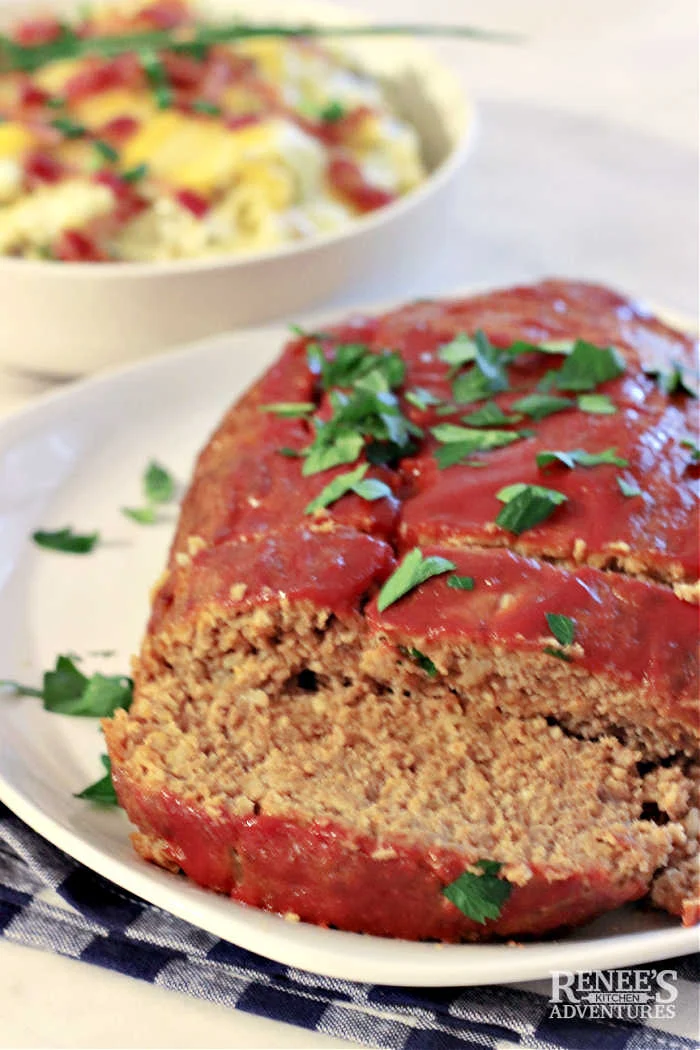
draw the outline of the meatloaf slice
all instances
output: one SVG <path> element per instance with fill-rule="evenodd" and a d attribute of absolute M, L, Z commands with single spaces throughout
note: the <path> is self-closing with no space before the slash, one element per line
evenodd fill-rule
<path fill-rule="evenodd" d="M 324 925 L 390 936 L 455 940 L 538 934 L 580 921 L 645 895 L 686 922 L 696 921 L 697 749 L 697 471 L 693 437 L 695 410 L 684 386 L 691 341 L 604 289 L 564 281 L 452 301 L 423 303 L 292 340 L 277 364 L 231 410 L 200 457 L 134 673 L 134 703 L 104 723 L 116 790 L 137 831 L 134 845 L 144 857 L 244 902 Z M 496 523 L 508 489 L 555 494 L 546 516 L 515 530 Z M 483 914 L 453 888 L 495 885 L 500 904 Z M 409 558 L 436 569 L 396 588 Z M 440 452 L 466 433 L 478 452 Z M 586 340 L 580 372 L 569 362 L 575 340 Z M 651 364 L 667 376 L 660 384 L 643 370 Z"/>

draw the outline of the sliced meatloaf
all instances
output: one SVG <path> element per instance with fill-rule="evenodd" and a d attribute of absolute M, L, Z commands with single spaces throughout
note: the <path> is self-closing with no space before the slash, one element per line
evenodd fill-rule
<path fill-rule="evenodd" d="M 577 923 L 644 895 L 687 922 L 697 921 L 697 532 L 698 458 L 691 341 L 604 288 L 551 281 L 460 300 L 423 303 L 293 339 L 273 368 L 232 408 L 199 458 L 135 670 L 134 703 L 104 724 L 117 794 L 137 830 L 133 842 L 142 856 L 243 902 L 318 924 L 388 936 L 454 941 L 533 935 Z"/>

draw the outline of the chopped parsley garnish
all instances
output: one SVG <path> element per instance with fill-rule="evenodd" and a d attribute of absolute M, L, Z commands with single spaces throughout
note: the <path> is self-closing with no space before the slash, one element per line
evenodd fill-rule
<path fill-rule="evenodd" d="M 346 109 L 340 101 L 332 100 L 321 110 L 320 115 L 321 120 L 325 123 L 335 123 L 341 120 L 346 114 Z"/>
<path fill-rule="evenodd" d="M 260 406 L 260 412 L 273 414 L 285 418 L 300 418 L 314 412 L 316 408 L 315 404 L 311 402 L 279 402 Z"/>
<path fill-rule="evenodd" d="M 467 415 L 462 417 L 463 423 L 470 427 L 482 428 L 483 427 L 498 427 L 507 426 L 518 422 L 522 419 L 522 415 L 518 414 L 512 415 L 506 415 L 502 410 L 495 402 L 489 401 L 479 409 Z"/>
<path fill-rule="evenodd" d="M 329 396 L 334 415 L 326 422 L 314 418 L 315 438 L 309 447 L 302 474 L 310 475 L 340 464 L 355 462 L 365 445 L 364 438 L 370 438 L 371 442 L 367 447 L 367 456 L 371 463 L 392 462 L 413 450 L 413 438 L 422 437 L 423 431 L 402 414 L 397 396 L 391 390 L 400 384 L 406 367 L 397 354 L 366 355 L 362 346 L 363 355 L 359 356 L 354 352 L 344 360 L 331 362 L 331 366 L 341 365 L 341 382 L 347 385 L 349 375 L 353 376 L 351 392 L 332 390 Z M 326 374 L 326 378 L 339 374 L 337 369 Z"/>
<path fill-rule="evenodd" d="M 506 446 L 521 439 L 520 432 L 497 429 L 473 429 L 455 424 L 443 423 L 431 428 L 431 433 L 443 446 L 434 453 L 440 470 L 461 462 L 475 453 Z"/>
<path fill-rule="evenodd" d="M 307 357 L 311 372 L 320 377 L 322 387 L 325 391 L 335 387 L 349 387 L 354 385 L 361 379 L 371 373 L 377 373 L 384 378 L 386 387 L 390 390 L 398 389 L 405 377 L 405 364 L 400 354 L 395 351 L 384 350 L 380 353 L 374 353 L 363 343 L 350 343 L 340 344 L 333 348 L 333 358 L 327 359 L 318 343 L 311 343 L 307 348 Z"/>
<path fill-rule="evenodd" d="M 574 407 L 574 403 L 567 398 L 544 393 L 532 393 L 513 403 L 512 408 L 538 421 L 560 411 Z"/>
<path fill-rule="evenodd" d="M 146 525 L 155 524 L 157 519 L 156 514 L 156 510 L 152 505 L 140 508 L 122 507 L 122 513 L 127 517 L 139 524 Z"/>
<path fill-rule="evenodd" d="M 106 775 L 77 794 L 74 797 L 90 801 L 105 806 L 118 806 L 119 804 L 112 780 L 111 771 L 111 763 L 108 755 L 101 755 L 100 759 L 107 772 Z"/>
<path fill-rule="evenodd" d="M 589 414 L 610 415 L 615 414 L 619 411 L 608 395 L 595 393 L 583 394 L 578 397 L 577 402 L 579 410 Z"/>
<path fill-rule="evenodd" d="M 616 480 L 619 488 L 623 496 L 630 498 L 643 496 L 643 493 L 635 480 L 629 481 L 621 476 L 617 476 Z"/>
<path fill-rule="evenodd" d="M 409 592 L 432 577 L 455 569 L 456 565 L 447 559 L 437 556 L 423 557 L 422 551 L 416 547 L 407 554 L 394 572 L 385 582 L 379 594 L 377 602 L 378 610 L 382 612 Z"/>
<path fill-rule="evenodd" d="M 173 499 L 175 494 L 175 481 L 172 475 L 163 467 L 155 461 L 151 461 L 145 471 L 142 480 L 144 495 L 147 502 L 145 507 L 139 508 L 122 507 L 122 514 L 139 524 L 149 525 L 156 523 L 156 505 L 167 503 Z"/>
<path fill-rule="evenodd" d="M 476 341 L 463 332 L 457 335 L 454 339 L 439 349 L 437 355 L 439 359 L 449 365 L 455 371 L 465 364 L 476 361 L 477 348 Z"/>
<path fill-rule="evenodd" d="M 72 527 L 68 526 L 54 531 L 37 530 L 32 534 L 32 538 L 37 545 L 50 550 L 76 554 L 85 554 L 91 552 L 99 540 L 99 533 L 80 534 L 73 531 Z"/>
<path fill-rule="evenodd" d="M 305 514 L 311 514 L 334 503 L 347 493 L 353 492 L 365 500 L 372 501 L 385 497 L 391 496 L 392 492 L 389 486 L 377 479 L 366 479 L 365 475 L 369 468 L 369 464 L 363 464 L 353 471 L 340 475 L 323 488 L 317 497 L 309 503 L 305 509 Z"/>
<path fill-rule="evenodd" d="M 573 662 L 571 656 L 560 649 L 550 646 L 545 646 L 542 651 L 546 654 L 553 656 L 565 662 Z"/>
<path fill-rule="evenodd" d="M 67 117 L 57 117 L 50 121 L 51 126 L 62 133 L 67 139 L 74 139 L 84 136 L 86 132 L 86 128 L 80 124 Z"/>
<path fill-rule="evenodd" d="M 118 151 L 108 143 L 102 140 L 98 139 L 93 141 L 93 147 L 97 154 L 99 159 L 114 163 L 118 161 L 119 157 Z"/>
<path fill-rule="evenodd" d="M 355 462 L 363 450 L 364 442 L 361 435 L 349 431 L 335 435 L 328 436 L 325 428 L 318 427 L 316 439 L 308 451 L 302 470 L 303 475 L 307 476 L 327 470 L 335 466 L 347 464 Z"/>
<path fill-rule="evenodd" d="M 566 495 L 556 490 L 517 482 L 502 489 L 497 494 L 497 498 L 505 504 L 496 519 L 496 523 L 503 528 L 518 535 L 548 518 L 556 508 L 567 501 Z"/>
<path fill-rule="evenodd" d="M 148 174 L 148 166 L 144 163 L 122 172 L 120 176 L 123 182 L 133 183 L 141 180 Z"/>
<path fill-rule="evenodd" d="M 691 451 L 691 459 L 694 463 L 700 460 L 700 449 L 697 444 L 690 439 L 686 438 L 680 441 L 680 446 Z"/>
<path fill-rule="evenodd" d="M 545 616 L 548 626 L 552 634 L 560 645 L 564 647 L 569 646 L 574 642 L 576 631 L 576 625 L 574 620 L 570 617 L 566 615 L 557 613 L 546 613 Z"/>
<path fill-rule="evenodd" d="M 173 104 L 174 96 L 165 67 L 155 51 L 148 51 L 140 50 L 139 56 L 143 70 L 154 92 L 157 104 L 160 109 L 168 108 Z"/>
<path fill-rule="evenodd" d="M 192 110 L 203 115 L 217 117 L 221 115 L 221 107 L 214 103 L 204 99 L 200 99 L 192 102 L 191 106 Z"/>
<path fill-rule="evenodd" d="M 475 583 L 474 578 L 470 576 L 453 574 L 447 578 L 447 585 L 452 588 L 459 590 L 470 591 L 474 589 Z"/>
<path fill-rule="evenodd" d="M 71 657 L 62 655 L 57 658 L 55 669 L 44 673 L 42 690 L 38 690 L 10 681 L 1 681 L 0 686 L 13 689 L 17 695 L 41 697 L 45 709 L 50 712 L 81 717 L 109 717 L 119 708 L 128 709 L 131 703 L 133 683 L 130 678 L 123 676 L 105 676 L 97 672 L 89 678 L 80 671 Z"/>
<path fill-rule="evenodd" d="M 409 658 L 431 677 L 436 677 L 437 673 L 437 669 L 433 661 L 418 649 L 414 647 L 408 648 L 400 645 L 400 651 Z"/>
<path fill-rule="evenodd" d="M 153 503 L 167 503 L 173 498 L 175 490 L 175 481 L 171 474 L 163 467 L 155 461 L 151 461 L 145 472 L 143 480 L 144 493 L 147 500 Z"/>
<path fill-rule="evenodd" d="M 449 900 L 467 917 L 483 925 L 489 920 L 496 920 L 500 917 L 502 910 L 512 891 L 512 886 L 506 879 L 498 877 L 503 864 L 490 860 L 479 860 L 473 866 L 480 869 L 479 873 L 465 872 L 442 890 L 443 895 Z"/>
<path fill-rule="evenodd" d="M 303 458 L 304 454 L 304 451 L 291 448 L 292 447 L 284 446 L 277 449 L 278 453 L 288 458 Z"/>
<path fill-rule="evenodd" d="M 625 369 L 624 361 L 614 347 L 600 348 L 583 340 L 576 340 L 572 351 L 559 370 L 554 373 L 554 385 L 560 390 L 583 391 L 591 391 L 604 382 L 618 377 L 624 373 Z"/>
<path fill-rule="evenodd" d="M 572 470 L 577 466 L 591 467 L 601 465 L 611 465 L 623 467 L 629 465 L 627 460 L 617 456 L 615 448 L 609 448 L 600 453 L 590 453 L 582 449 L 575 449 L 567 451 L 553 450 L 546 450 L 537 454 L 536 459 L 537 465 L 541 468 L 557 462 Z"/>
<path fill-rule="evenodd" d="M 697 387 L 697 374 L 695 378 L 695 385 L 692 381 L 692 373 L 682 362 L 672 361 L 670 369 L 652 368 L 644 369 L 645 373 L 656 381 L 659 388 L 663 393 L 669 396 L 684 393 L 696 398 L 698 394 Z"/>
<path fill-rule="evenodd" d="M 492 395 L 508 389 L 509 385 L 506 371 L 507 353 L 498 349 L 491 344 L 483 331 L 479 330 L 474 337 L 474 363 L 468 371 L 459 375 L 454 379 L 452 390 L 454 400 L 460 404 L 467 404 L 486 399 Z"/>
<path fill-rule="evenodd" d="M 46 106 L 53 109 L 58 109 L 63 108 L 66 104 L 66 99 L 60 96 L 54 96 L 47 99 L 45 103 Z"/>
<path fill-rule="evenodd" d="M 422 388 L 414 388 L 414 389 L 406 391 L 404 395 L 406 400 L 415 407 L 422 411 L 426 411 L 430 407 L 441 405 L 441 399 L 429 391 Z"/>

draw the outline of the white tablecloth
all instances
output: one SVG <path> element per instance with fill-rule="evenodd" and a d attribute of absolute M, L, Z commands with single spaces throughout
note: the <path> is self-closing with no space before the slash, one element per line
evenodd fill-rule
<path fill-rule="evenodd" d="M 697 250 L 697 9 L 693 0 L 527 0 L 381 0 L 345 0 L 346 5 L 375 18 L 456 21 L 524 31 L 529 42 L 517 47 L 446 42 L 434 45 L 459 69 L 480 106 L 480 138 L 450 219 L 450 234 L 372 284 L 337 296 L 330 307 L 445 291 L 474 282 L 503 283 L 545 275 L 579 276 L 603 281 L 694 318 L 698 293 Z M 84 964 L 0 942 L 0 1047 L 341 1047 L 349 1044 L 182 997 Z M 0 371 L 0 411 L 15 408 L 52 385 L 42 379 Z M 679 1018 L 678 1031 L 693 1036 L 691 1017 Z"/>

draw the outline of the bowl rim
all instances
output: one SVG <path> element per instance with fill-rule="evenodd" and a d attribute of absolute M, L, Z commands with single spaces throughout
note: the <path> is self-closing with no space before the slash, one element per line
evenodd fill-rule
<path fill-rule="evenodd" d="M 369 233 L 402 216 L 438 191 L 461 165 L 474 146 L 478 125 L 475 102 L 452 66 L 441 61 L 434 50 L 420 41 L 410 38 L 411 45 L 420 57 L 422 68 L 419 75 L 439 79 L 448 89 L 450 95 L 461 99 L 461 108 L 459 133 L 445 157 L 427 176 L 424 181 L 399 199 L 368 214 L 356 217 L 345 227 L 335 231 L 241 255 L 231 253 L 180 259 L 147 261 L 73 262 L 68 265 L 58 265 L 52 260 L 20 258 L 0 255 L 0 272 L 5 276 L 40 276 L 51 280 L 90 279 L 102 280 L 127 279 L 135 277 L 162 277 L 241 269 L 282 260 L 329 247 Z M 25 5 L 13 0 L 0 0 L 0 13 L 21 9 Z M 338 10 L 343 11 L 342 5 L 328 4 Z M 347 12 L 350 18 L 357 18 L 357 12 Z M 195 1 L 195 6 L 206 6 L 206 2 Z M 34 5 L 30 3 L 28 15 Z"/>

